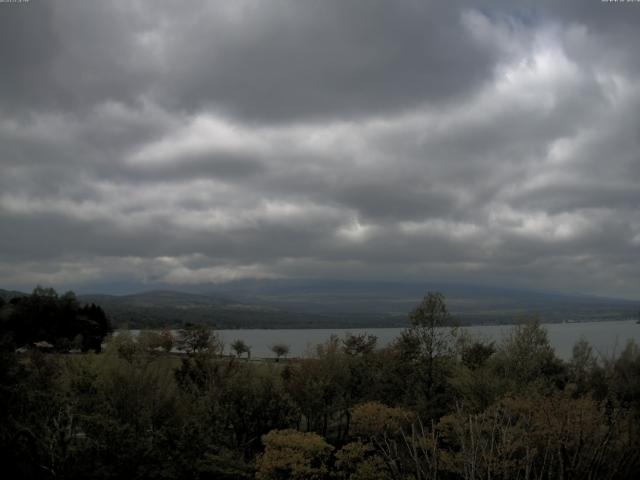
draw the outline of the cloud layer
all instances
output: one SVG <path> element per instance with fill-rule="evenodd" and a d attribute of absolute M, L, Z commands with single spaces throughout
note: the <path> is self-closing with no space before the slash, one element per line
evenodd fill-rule
<path fill-rule="evenodd" d="M 65 0 L 32 2 L 0 5 L 0 146 L 0 285 L 23 288 L 37 283 L 85 287 L 102 283 L 196 284 L 244 278 L 304 277 L 476 281 L 639 297 L 640 223 L 640 65 L 635 46 L 639 41 L 640 5 L 576 1 L 540 3 L 489 2 L 244 0 L 182 4 L 166 1 L 93 2 Z"/>

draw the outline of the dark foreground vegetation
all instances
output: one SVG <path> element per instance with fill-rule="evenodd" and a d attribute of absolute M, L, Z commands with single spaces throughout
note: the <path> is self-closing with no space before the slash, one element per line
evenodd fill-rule
<path fill-rule="evenodd" d="M 518 325 L 500 345 L 465 336 L 453 328 L 441 294 L 429 294 L 410 315 L 410 324 L 401 337 L 389 347 L 377 348 L 375 336 L 334 337 L 304 358 L 276 361 L 250 361 L 246 345 L 234 342 L 235 356 L 221 356 L 221 344 L 209 329 L 189 325 L 176 339 L 167 332 L 145 334 L 135 339 L 125 333 L 109 339 L 104 353 L 92 353 L 80 339 L 68 350 L 63 340 L 48 353 L 33 347 L 19 354 L 9 323 L 16 309 L 3 307 L 3 341 L 0 362 L 0 437 L 4 478 L 256 479 L 636 479 L 640 473 L 640 348 L 631 342 L 616 358 L 597 358 L 588 344 L 579 341 L 569 362 L 556 358 L 543 328 L 534 322 Z M 178 341 L 185 354 L 169 353 Z M 60 353 L 87 349 L 85 354 Z"/>
<path fill-rule="evenodd" d="M 0 296 L 0 337 L 6 348 L 17 348 L 37 345 L 40 349 L 61 352 L 68 352 L 73 349 L 85 352 L 92 350 L 99 353 L 104 339 L 112 330 L 110 321 L 101 307 L 93 303 L 82 306 L 73 292 L 68 292 L 61 296 L 52 288 L 36 287 L 31 295 L 19 295 L 7 300 Z"/>

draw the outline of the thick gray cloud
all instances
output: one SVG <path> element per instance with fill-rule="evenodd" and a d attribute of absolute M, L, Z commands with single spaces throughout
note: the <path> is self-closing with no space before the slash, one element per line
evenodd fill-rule
<path fill-rule="evenodd" d="M 241 278 L 322 277 L 485 281 L 635 297 L 640 296 L 638 265 L 640 258 L 640 99 L 638 56 L 640 4 L 573 1 L 562 2 L 292 1 L 177 2 L 144 0 L 121 2 L 31 0 L 25 4 L 0 4 L 0 168 L 0 286 L 23 288 L 39 283 L 82 286 L 98 282 L 116 284 L 197 284 Z"/>

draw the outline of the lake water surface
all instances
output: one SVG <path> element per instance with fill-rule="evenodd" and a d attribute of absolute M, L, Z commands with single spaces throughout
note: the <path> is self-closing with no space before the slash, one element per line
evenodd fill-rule
<path fill-rule="evenodd" d="M 229 344 L 236 339 L 241 339 L 251 347 L 252 358 L 269 358 L 274 356 L 269 347 L 276 343 L 283 343 L 290 346 L 290 357 L 301 357 L 312 347 L 327 340 L 333 334 L 343 337 L 347 333 L 359 334 L 368 333 L 378 337 L 378 346 L 386 345 L 398 337 L 403 328 L 370 328 L 366 329 L 255 329 L 222 330 L 218 331 L 226 345 L 225 352 L 229 353 Z M 551 343 L 559 357 L 566 359 L 570 358 L 574 344 L 582 338 L 586 339 L 598 354 L 606 357 L 620 353 L 630 338 L 640 344 L 640 325 L 633 320 L 623 321 L 544 324 Z M 473 335 L 500 343 L 514 326 L 512 325 L 497 325 L 495 326 L 479 326 L 461 327 Z"/>

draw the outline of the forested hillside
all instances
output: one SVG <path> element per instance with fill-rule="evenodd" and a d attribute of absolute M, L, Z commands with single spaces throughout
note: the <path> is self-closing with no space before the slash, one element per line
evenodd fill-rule
<path fill-rule="evenodd" d="M 137 294 L 119 296 L 111 295 L 82 295 L 78 297 L 82 302 L 100 304 L 109 316 L 116 327 L 141 328 L 160 328 L 167 326 L 178 328 L 186 322 L 200 323 L 223 329 L 236 328 L 338 328 L 346 326 L 389 326 L 398 324 L 396 319 L 385 316 L 358 314 L 336 314 L 292 311 L 258 302 L 244 303 L 224 296 L 214 295 L 203 295 L 169 291 L 154 291 Z"/>

